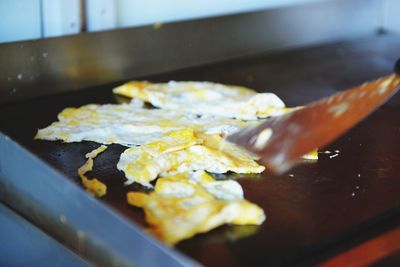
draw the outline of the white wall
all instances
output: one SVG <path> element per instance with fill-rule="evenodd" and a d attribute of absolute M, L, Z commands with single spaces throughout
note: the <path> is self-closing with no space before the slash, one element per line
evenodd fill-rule
<path fill-rule="evenodd" d="M 112 29 L 117 27 L 117 9 L 116 11 L 117 4 L 117 0 L 85 0 L 86 6 L 87 28 L 88 31 L 96 31 Z"/>
<path fill-rule="evenodd" d="M 0 0 L 0 42 L 5 42 L 25 40 L 79 33 L 81 28 L 81 16 L 80 12 L 81 6 L 81 0 Z"/>
<path fill-rule="evenodd" d="M 51 37 L 63 35 L 75 34 L 81 32 L 81 16 L 80 11 L 81 7 L 80 0 L 41 0 L 42 10 L 42 16 L 43 28 L 42 37 Z"/>
<path fill-rule="evenodd" d="M 0 42 L 6 42 L 11 41 L 31 39 L 40 38 L 41 36 L 40 0 L 0 0 Z"/>
<path fill-rule="evenodd" d="M 331 0 L 115 0 L 117 13 L 117 26 L 122 27 L 145 25 L 175 21 L 214 16 L 237 13 L 256 10 L 280 7 L 308 2 L 325 1 Z M 100 0 L 91 0 L 95 2 Z"/>
<path fill-rule="evenodd" d="M 230 14 L 281 7 L 312 2 L 335 1 L 333 0 L 0 0 L 0 42 L 5 42 L 79 33 L 81 29 L 81 3 L 86 3 L 86 23 L 88 31 L 99 31 L 122 27 L 129 27 L 162 23 Z M 400 0 L 382 0 L 382 13 L 381 24 L 389 29 L 400 33 Z M 358 11 L 354 11 L 356 16 Z"/>
<path fill-rule="evenodd" d="M 400 33 L 400 0 L 384 0 L 386 1 L 385 6 L 385 14 L 384 23 L 385 23 L 384 27 L 393 32 Z"/>
<path fill-rule="evenodd" d="M 126 27 L 146 25 L 214 16 L 285 6 L 314 1 L 332 1 L 330 0 L 0 0 L 0 42 L 5 42 L 50 37 L 79 33 L 81 29 L 81 3 L 84 2 L 86 6 L 86 23 L 88 31 L 95 31 L 106 30 L 121 27 Z"/>

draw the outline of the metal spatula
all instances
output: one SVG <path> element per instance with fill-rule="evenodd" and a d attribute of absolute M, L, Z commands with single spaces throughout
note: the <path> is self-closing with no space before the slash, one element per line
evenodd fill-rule
<path fill-rule="evenodd" d="M 392 74 L 333 95 L 329 97 L 311 103 L 305 107 L 279 117 L 274 117 L 259 125 L 254 127 L 248 127 L 227 137 L 228 141 L 236 144 L 244 148 L 251 153 L 259 156 L 261 162 L 270 170 L 276 173 L 282 173 L 288 170 L 297 163 L 300 157 L 316 149 L 324 146 L 331 142 L 364 118 L 382 104 L 386 102 L 399 88 L 400 80 L 400 74 Z"/>

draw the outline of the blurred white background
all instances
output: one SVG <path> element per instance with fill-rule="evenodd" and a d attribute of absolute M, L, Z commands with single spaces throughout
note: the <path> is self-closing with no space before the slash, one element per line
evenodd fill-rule
<path fill-rule="evenodd" d="M 124 27 L 130 27 L 201 18 L 282 7 L 301 4 L 308 2 L 325 1 L 347 1 L 345 0 L 0 0 L 0 42 L 6 42 L 74 34 L 84 31 L 98 31 Z M 382 27 L 400 32 L 400 21 L 399 17 L 400 5 L 400 0 L 382 0 Z M 357 16 L 357 10 L 354 10 L 354 16 Z"/>
<path fill-rule="evenodd" d="M 329 0 L 0 0 L 0 42 L 6 42 L 80 33 L 82 30 L 97 31 L 123 27 L 129 27 L 147 25 L 214 16 L 230 14 L 272 8 L 318 1 L 331 1 Z"/>

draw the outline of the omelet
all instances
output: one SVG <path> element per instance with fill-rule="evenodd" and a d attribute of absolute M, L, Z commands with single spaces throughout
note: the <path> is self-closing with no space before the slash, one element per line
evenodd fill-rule
<path fill-rule="evenodd" d="M 199 233 L 203 233 L 215 228 L 224 224 L 245 225 L 260 225 L 265 219 L 264 211 L 258 206 L 248 201 L 243 199 L 243 190 L 238 182 L 231 180 L 217 181 L 203 171 L 197 172 L 186 172 L 164 177 L 157 180 L 154 191 L 148 194 L 141 192 L 129 192 L 127 195 L 128 204 L 145 209 L 144 210 L 147 222 L 150 224 L 150 232 L 167 244 L 173 245 L 180 241 L 187 239 Z"/>
<path fill-rule="evenodd" d="M 138 99 L 151 103 L 154 107 L 171 110 L 181 110 L 179 111 L 200 115 L 211 115 L 246 120 L 256 120 L 260 118 L 281 115 L 290 111 L 279 97 L 272 93 L 258 93 L 251 89 L 239 86 L 231 86 L 209 82 L 181 82 L 171 81 L 167 83 L 155 83 L 135 81 L 131 81 L 116 88 L 112 91 L 116 94 Z"/>

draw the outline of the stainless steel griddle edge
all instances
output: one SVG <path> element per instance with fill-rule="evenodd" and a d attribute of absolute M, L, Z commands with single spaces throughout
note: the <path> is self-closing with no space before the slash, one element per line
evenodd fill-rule
<path fill-rule="evenodd" d="M 158 266 L 162 262 L 164 266 L 195 266 L 199 264 L 178 252 L 163 245 L 136 226 L 105 206 L 98 200 L 89 195 L 59 172 L 46 164 L 28 151 L 13 141 L 7 136 L 0 132 L 0 199 L 6 203 L 10 203 L 15 208 L 48 232 L 59 239 L 89 261 L 100 266 Z"/>

